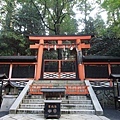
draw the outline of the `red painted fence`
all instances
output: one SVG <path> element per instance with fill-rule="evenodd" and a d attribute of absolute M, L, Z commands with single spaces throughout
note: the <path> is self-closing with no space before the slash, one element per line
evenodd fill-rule
<path fill-rule="evenodd" d="M 67 95 L 84 95 L 89 94 L 88 90 L 88 86 L 82 85 L 77 85 L 79 86 L 75 85 L 66 85 L 65 88 L 66 88 L 65 93 Z M 37 94 L 35 95 L 43 94 L 43 92 L 41 92 L 41 88 L 51 88 L 54 86 L 50 84 L 42 84 L 40 85 L 31 85 L 29 90 L 29 94 Z"/>

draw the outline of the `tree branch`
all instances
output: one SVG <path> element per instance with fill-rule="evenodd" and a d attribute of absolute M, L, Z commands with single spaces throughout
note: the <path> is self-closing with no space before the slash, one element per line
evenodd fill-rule
<path fill-rule="evenodd" d="M 60 24 L 61 24 L 63 20 L 66 16 L 68 14 L 69 16 L 69 13 L 65 13 L 61 15 L 60 18 L 60 22 L 59 20 Z"/>
<path fill-rule="evenodd" d="M 54 31 L 56 30 L 51 28 L 45 23 L 44 18 L 40 12 L 38 8 L 34 2 L 32 1 L 34 0 L 31 0 L 32 3 L 38 12 L 40 16 L 41 21 L 42 21 L 45 27 L 53 31 Z M 45 5 L 45 7 L 46 7 L 46 6 Z"/>
<path fill-rule="evenodd" d="M 54 23 L 57 22 L 55 20 L 48 7 L 47 8 L 46 0 L 45 0 L 45 4 L 46 8 L 50 15 Z"/>
<path fill-rule="evenodd" d="M 70 14 L 68 13 L 63 13 L 62 15 L 63 10 L 65 6 L 65 3 L 66 5 L 68 1 L 64 0 L 62 6 L 61 4 L 61 9 L 58 11 L 60 11 L 59 14 L 57 21 L 57 23 L 60 23 L 61 24 L 63 19 L 64 19 L 67 14 Z"/>

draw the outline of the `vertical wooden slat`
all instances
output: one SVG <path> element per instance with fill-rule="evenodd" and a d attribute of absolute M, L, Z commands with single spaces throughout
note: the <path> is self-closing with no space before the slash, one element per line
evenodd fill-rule
<path fill-rule="evenodd" d="M 60 80 L 61 70 L 61 61 L 59 59 L 58 63 L 59 65 L 58 70 L 59 78 Z"/>

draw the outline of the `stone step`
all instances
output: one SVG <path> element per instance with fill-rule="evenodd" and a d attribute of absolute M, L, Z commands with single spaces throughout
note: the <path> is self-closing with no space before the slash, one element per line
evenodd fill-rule
<path fill-rule="evenodd" d="M 43 99 L 43 95 L 27 95 L 26 94 L 25 99 Z"/>
<path fill-rule="evenodd" d="M 91 105 L 87 104 L 61 104 L 61 108 L 64 109 L 83 109 L 88 110 L 86 109 L 91 110 L 93 109 L 93 105 L 89 104 Z M 44 104 L 21 104 L 20 107 L 22 109 L 43 109 L 44 108 Z"/>
<path fill-rule="evenodd" d="M 42 104 L 21 104 L 20 107 L 22 109 L 43 109 L 44 107 L 44 103 Z"/>
<path fill-rule="evenodd" d="M 84 95 L 82 96 L 77 95 L 79 96 L 73 96 L 63 97 L 62 99 L 76 100 L 82 100 L 80 99 L 85 100 L 89 99 L 90 98 Z M 25 99 L 43 99 L 43 95 L 27 95 L 26 94 Z"/>
<path fill-rule="evenodd" d="M 61 113 L 64 114 L 88 114 L 92 115 L 90 114 L 94 115 L 95 114 L 95 110 L 88 110 L 80 109 L 82 110 L 74 109 L 61 109 Z"/>
<path fill-rule="evenodd" d="M 61 109 L 61 114 L 95 114 L 95 110 L 80 110 L 66 109 Z M 27 114 L 25 113 L 32 114 L 44 114 L 44 109 L 18 109 L 17 112 L 17 114 Z"/>
<path fill-rule="evenodd" d="M 17 114 L 43 114 L 44 113 L 44 109 L 19 109 L 21 108 L 17 109 Z"/>
<path fill-rule="evenodd" d="M 44 99 L 23 99 L 22 103 L 27 104 L 40 104 L 44 103 Z"/>
<path fill-rule="evenodd" d="M 64 104 L 69 104 L 67 103 L 72 104 L 91 104 L 91 100 L 69 100 L 63 99 L 62 102 Z M 28 104 L 40 104 L 44 103 L 44 99 L 23 99 L 23 102 L 21 103 Z"/>
<path fill-rule="evenodd" d="M 63 100 L 62 103 L 65 104 L 92 104 L 91 100 Z"/>
<path fill-rule="evenodd" d="M 90 98 L 84 95 L 82 96 L 68 96 L 68 99 L 71 100 L 86 100 L 90 99 Z"/>
<path fill-rule="evenodd" d="M 82 109 L 87 110 L 93 110 L 93 105 L 89 104 L 61 104 L 61 108 L 64 109 L 69 109 L 80 110 L 84 110 Z"/>
<path fill-rule="evenodd" d="M 50 84 L 54 83 L 52 84 L 59 84 L 59 83 L 63 84 L 61 83 L 66 84 L 76 84 L 81 83 L 79 84 L 84 84 L 84 81 L 76 80 L 41 80 L 37 81 L 33 81 L 35 82 L 32 84 L 37 84 L 35 83 L 40 84 L 47 83 L 45 84 L 49 83 L 47 84 L 52 83 Z"/>

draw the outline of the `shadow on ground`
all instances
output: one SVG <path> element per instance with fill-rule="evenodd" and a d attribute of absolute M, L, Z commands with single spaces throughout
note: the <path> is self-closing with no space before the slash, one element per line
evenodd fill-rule
<path fill-rule="evenodd" d="M 120 120 L 120 111 L 115 109 L 114 107 L 106 107 L 102 110 L 104 110 L 104 116 L 110 119 L 111 120 Z"/>
<path fill-rule="evenodd" d="M 4 116 L 10 113 L 7 111 L 0 111 L 0 117 Z"/>

